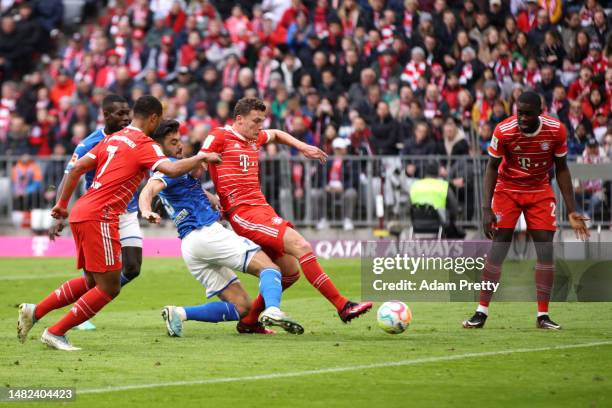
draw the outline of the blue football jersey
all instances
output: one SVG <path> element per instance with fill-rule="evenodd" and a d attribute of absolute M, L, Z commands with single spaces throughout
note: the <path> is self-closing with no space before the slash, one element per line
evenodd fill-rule
<path fill-rule="evenodd" d="M 82 157 L 96 146 L 106 135 L 101 127 L 92 133 L 79 143 L 75 149 L 70 161 L 66 166 L 65 173 L 69 173 L 78 159 Z M 138 193 L 136 193 L 128 204 L 126 212 L 130 213 L 138 211 Z M 85 174 L 85 183 L 86 189 L 89 189 L 95 176 L 95 168 Z"/>
<path fill-rule="evenodd" d="M 182 239 L 192 231 L 201 227 L 210 225 L 220 218 L 220 213 L 212 208 L 211 204 L 203 190 L 199 181 L 188 174 L 174 178 L 169 177 L 160 172 L 156 172 L 151 178 L 161 180 L 167 187 L 159 193 L 160 198 L 168 214 L 175 223 L 180 238 Z M 175 157 L 169 160 L 176 161 Z"/>

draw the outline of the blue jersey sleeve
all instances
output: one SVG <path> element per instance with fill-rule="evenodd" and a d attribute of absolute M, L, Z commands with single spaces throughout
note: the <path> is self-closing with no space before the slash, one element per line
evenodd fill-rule
<path fill-rule="evenodd" d="M 92 145 L 82 142 L 77 145 L 74 151 L 72 156 L 65 169 L 65 173 L 69 173 L 72 169 L 77 161 L 93 148 L 96 145 Z"/>

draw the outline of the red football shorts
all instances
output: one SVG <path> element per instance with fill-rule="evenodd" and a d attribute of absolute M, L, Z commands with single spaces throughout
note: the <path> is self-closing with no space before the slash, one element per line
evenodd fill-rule
<path fill-rule="evenodd" d="M 97 221 L 83 221 L 70 224 L 77 250 L 77 268 L 90 272 L 104 273 L 104 272 L 120 270 L 122 268 L 121 257 L 121 248 L 118 223 L 108 223 Z"/>
<path fill-rule="evenodd" d="M 230 223 L 235 232 L 239 235 L 249 239 L 262 247 L 262 250 L 273 260 L 277 259 L 284 255 L 284 247 L 283 238 L 287 227 L 294 227 L 291 223 L 278 216 L 274 209 L 270 205 L 258 206 L 241 205 L 232 211 L 229 217 Z"/>
<path fill-rule="evenodd" d="M 556 203 L 554 194 L 551 188 L 547 188 L 546 191 L 536 192 L 531 193 L 527 192 L 521 192 L 507 191 L 499 189 L 494 192 L 492 203 L 492 209 L 497 218 L 497 228 L 507 228 L 514 229 L 521 213 L 523 212 L 528 229 L 556 231 Z"/>

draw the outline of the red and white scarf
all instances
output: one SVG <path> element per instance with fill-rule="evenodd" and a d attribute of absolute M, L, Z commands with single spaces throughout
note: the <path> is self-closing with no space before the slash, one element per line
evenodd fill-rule
<path fill-rule="evenodd" d="M 417 63 L 416 64 L 412 59 L 405 67 L 401 76 L 401 80 L 406 82 L 410 85 L 413 90 L 417 90 L 419 79 L 425 74 L 427 69 L 427 65 L 425 62 Z"/>
<path fill-rule="evenodd" d="M 260 61 L 257 65 L 255 71 L 255 81 L 257 85 L 258 90 L 261 96 L 263 96 L 268 86 L 269 80 L 272 70 L 272 66 L 271 62 L 264 63 Z"/>
<path fill-rule="evenodd" d="M 224 68 L 222 73 L 223 81 L 223 86 L 226 87 L 232 87 L 232 88 L 236 86 L 238 82 L 238 74 L 241 66 L 235 65 L 231 66 L 227 63 Z"/>
<path fill-rule="evenodd" d="M 474 72 L 471 63 L 467 63 L 463 65 L 459 78 L 459 82 L 461 85 L 465 85 L 470 81 L 472 80 Z"/>
<path fill-rule="evenodd" d="M 404 32 L 407 38 L 411 38 L 413 31 L 413 25 L 414 17 L 412 13 L 408 11 L 404 12 L 403 24 Z"/>

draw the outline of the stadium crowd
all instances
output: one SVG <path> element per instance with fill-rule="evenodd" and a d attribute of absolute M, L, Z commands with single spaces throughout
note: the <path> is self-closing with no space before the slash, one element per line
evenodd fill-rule
<path fill-rule="evenodd" d="M 333 155 L 416 155 L 475 156 L 485 153 L 495 125 L 516 111 L 516 99 L 528 87 L 542 94 L 546 113 L 559 118 L 567 126 L 570 155 L 593 163 L 612 156 L 612 127 L 609 122 L 612 93 L 612 42 L 610 38 L 610 4 L 595 0 L 309 0 L 218 1 L 208 0 L 112 0 L 92 14 L 91 10 L 74 32 L 61 28 L 62 0 L 10 1 L 2 1 L 0 32 L 0 153 L 26 156 L 12 174 L 16 182 L 28 172 L 30 157 L 69 154 L 84 137 L 101 125 L 100 102 L 107 92 L 119 93 L 132 103 L 142 94 L 151 94 L 163 101 L 166 117 L 179 120 L 187 152 L 197 149 L 211 128 L 231 123 L 233 104 L 243 96 L 261 96 L 269 107 L 265 127 L 281 128 Z M 350 165 L 333 162 L 327 170 L 329 177 L 353 185 L 359 178 Z M 48 167 L 56 175 L 41 175 L 39 169 L 31 170 L 35 184 L 61 175 L 61 168 Z M 300 194 L 303 175 L 298 167 L 291 171 L 296 196 Z M 403 168 L 408 176 L 418 175 L 419 168 L 408 161 Z M 270 145 L 264 155 L 277 156 L 280 150 Z M 22 191 L 28 191 L 28 183 L 13 183 Z M 441 176 L 449 175 L 442 161 Z"/>

